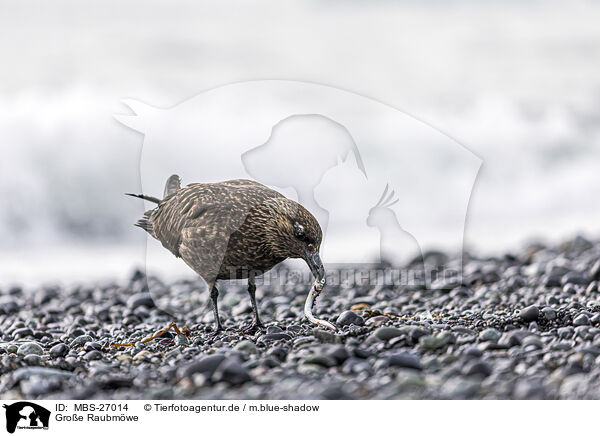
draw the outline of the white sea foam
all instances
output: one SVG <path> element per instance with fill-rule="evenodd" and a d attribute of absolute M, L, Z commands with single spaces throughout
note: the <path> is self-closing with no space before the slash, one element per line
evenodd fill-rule
<path fill-rule="evenodd" d="M 41 4 L 35 17 L 16 4 L 0 16 L 0 27 L 14 37 L 0 40 L 5 65 L 21 65 L 19 75 L 4 68 L 0 73 L 0 232 L 1 282 L 32 279 L 42 269 L 46 278 L 66 276 L 68 252 L 76 260 L 91 259 L 78 264 L 75 275 L 90 276 L 110 251 L 99 250 L 97 244 L 127 246 L 143 249 L 145 236 L 131 225 L 142 212 L 143 205 L 121 194 L 140 189 L 138 159 L 143 138 L 115 122 L 113 114 L 125 110 L 118 101 L 132 95 L 155 106 L 172 106 L 218 84 L 265 77 L 294 78 L 335 85 L 389 103 L 451 136 L 479 156 L 483 163 L 471 200 L 465 232 L 466 245 L 483 252 L 509 249 L 533 237 L 556 240 L 581 232 L 594 236 L 600 232 L 600 183 L 597 169 L 600 156 L 600 117 L 598 60 L 600 4 L 592 2 L 572 2 L 567 9 L 562 2 L 462 2 L 427 4 L 378 2 L 378 9 L 345 2 L 288 3 L 285 12 L 295 20 L 274 20 L 255 8 L 232 11 L 232 25 L 224 30 L 217 20 L 223 12 L 220 6 L 199 8 L 189 3 L 190 13 L 175 19 L 158 4 L 119 5 L 120 13 L 114 14 L 109 3 L 93 17 L 67 3 Z M 445 225 L 454 217 L 436 215 L 436 241 L 448 240 Z M 69 11 L 61 31 L 43 17 Z M 348 238 L 328 241 L 331 252 L 347 252 Z M 434 186 L 448 182 L 432 171 L 424 180 Z M 384 163 L 389 154 L 365 151 L 372 161 Z M 32 47 L 30 54 L 16 48 L 16 38 Z M 145 18 L 134 25 L 126 16 L 142 12 Z M 86 26 L 85 38 L 77 36 L 75 22 Z M 206 26 L 197 26 L 196 19 L 201 12 Z M 310 22 L 311 33 L 281 30 L 301 30 Z M 445 166 L 454 164 L 444 156 L 438 156 Z M 263 36 L 247 31 L 264 27 Z M 126 263 L 113 262 L 115 272 Z M 127 38 L 108 38 L 121 32 Z M 148 35 L 154 35 L 154 44 L 148 44 Z M 31 20 L 17 19 L 25 13 Z M 360 250 L 360 240 L 351 249 Z"/>

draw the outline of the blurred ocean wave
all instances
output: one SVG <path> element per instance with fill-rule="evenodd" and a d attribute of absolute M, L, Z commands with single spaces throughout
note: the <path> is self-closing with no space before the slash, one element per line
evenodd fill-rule
<path fill-rule="evenodd" d="M 190 2 L 170 9 L 158 3 L 136 2 L 125 4 L 110 1 L 96 5 L 95 14 L 67 1 L 30 7 L 15 3 L 2 8 L 0 27 L 11 38 L 0 38 L 0 52 L 9 68 L 0 70 L 0 252 L 6 257 L 13 253 L 40 252 L 41 248 L 57 247 L 66 254 L 70 247 L 90 246 L 90 259 L 99 246 L 143 247 L 145 236 L 131 226 L 142 210 L 142 204 L 122 195 L 140 189 L 139 162 L 142 137 L 114 121 L 112 114 L 125 111 L 118 101 L 131 95 L 156 106 L 169 107 L 214 86 L 250 79 L 289 78 L 334 85 L 391 104 L 451 136 L 483 159 L 483 164 L 471 201 L 465 239 L 467 247 L 483 251 L 504 250 L 534 237 L 555 240 L 580 232 L 598 235 L 600 216 L 598 163 L 600 159 L 600 27 L 600 4 L 596 2 L 506 2 L 377 2 L 376 6 L 355 2 L 317 1 L 274 6 L 269 3 L 229 10 L 220 5 Z M 430 184 L 444 183 L 433 174 L 429 175 Z M 9 262 L 3 262 L 4 277 L 9 277 Z M 45 250 L 49 264 L 54 260 L 50 250 Z M 440 163 L 452 164 L 439 155 Z"/>

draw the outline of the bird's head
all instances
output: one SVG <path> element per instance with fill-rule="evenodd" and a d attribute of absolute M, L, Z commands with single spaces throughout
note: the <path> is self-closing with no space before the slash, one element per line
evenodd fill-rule
<path fill-rule="evenodd" d="M 274 254 L 283 258 L 300 258 L 305 260 L 314 276 L 320 280 L 324 277 L 325 273 L 323 265 L 319 255 L 319 251 L 322 240 L 322 230 L 316 218 L 307 210 L 299 204 L 286 198 L 283 207 L 278 208 L 278 216 L 274 223 L 276 227 L 275 237 L 271 239 L 271 247 Z"/>

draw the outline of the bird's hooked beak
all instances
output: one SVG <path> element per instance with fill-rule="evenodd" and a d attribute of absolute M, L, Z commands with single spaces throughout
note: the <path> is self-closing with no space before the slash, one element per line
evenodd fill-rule
<path fill-rule="evenodd" d="M 325 276 L 325 271 L 318 251 L 311 253 L 307 250 L 305 250 L 305 259 L 311 271 L 316 279 L 320 282 Z"/>

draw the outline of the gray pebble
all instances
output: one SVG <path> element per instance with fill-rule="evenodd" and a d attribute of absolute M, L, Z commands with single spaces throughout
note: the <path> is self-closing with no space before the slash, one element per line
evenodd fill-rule
<path fill-rule="evenodd" d="M 83 346 L 88 342 L 92 342 L 93 338 L 91 336 L 87 335 L 81 335 L 77 337 L 71 342 L 71 347 L 78 346 Z"/>
<path fill-rule="evenodd" d="M 53 357 L 64 357 L 67 353 L 69 349 L 67 345 L 63 343 L 59 343 L 51 348 L 49 352 L 50 356 Z"/>
<path fill-rule="evenodd" d="M 341 313 L 336 320 L 336 324 L 339 326 L 355 325 L 360 326 L 364 325 L 365 322 L 362 316 L 352 311 L 348 310 Z"/>
<path fill-rule="evenodd" d="M 325 355 L 315 355 L 305 358 L 303 364 L 312 364 L 320 366 L 327 368 L 337 366 L 337 361 L 333 357 Z"/>
<path fill-rule="evenodd" d="M 480 360 L 476 360 L 468 363 L 464 368 L 463 373 L 467 376 L 478 376 L 487 377 L 492 374 L 492 368 L 489 364 L 484 361 Z"/>
<path fill-rule="evenodd" d="M 523 309 L 519 312 L 519 316 L 523 321 L 527 322 L 531 322 L 537 320 L 540 312 L 538 307 L 533 305 L 527 307 Z"/>
<path fill-rule="evenodd" d="M 403 334 L 401 330 L 397 328 L 393 327 L 380 327 L 375 330 L 374 335 L 377 338 L 383 341 L 388 341 L 393 338 L 394 338 Z"/>
<path fill-rule="evenodd" d="M 154 308 L 155 304 L 150 293 L 141 293 L 130 296 L 127 301 L 127 306 L 130 310 L 134 310 L 140 306 L 144 306 L 148 308 Z"/>
<path fill-rule="evenodd" d="M 252 380 L 252 379 L 249 373 L 240 363 L 237 359 L 231 359 L 229 358 L 222 362 L 215 371 L 212 378 L 216 382 L 225 382 L 231 385 L 237 386 Z"/>
<path fill-rule="evenodd" d="M 390 356 L 388 360 L 389 366 L 396 367 L 408 368 L 420 370 L 423 368 L 420 358 L 416 355 L 411 353 L 395 353 Z"/>
<path fill-rule="evenodd" d="M 553 308 L 547 307 L 546 307 L 542 309 L 542 313 L 544 317 L 544 318 L 550 321 L 551 321 L 557 318 L 556 312 Z"/>
<path fill-rule="evenodd" d="M 479 335 L 479 339 L 482 341 L 493 341 L 495 342 L 499 340 L 501 336 L 501 334 L 498 330 L 491 328 L 490 328 L 483 330 Z"/>
<path fill-rule="evenodd" d="M 583 326 L 590 325 L 590 321 L 589 317 L 585 314 L 579 314 L 573 321 L 573 325 L 576 326 Z"/>
<path fill-rule="evenodd" d="M 429 336 L 424 336 L 419 339 L 419 347 L 424 350 L 436 350 L 441 348 L 446 345 L 446 341 L 442 335 L 427 335 Z"/>
<path fill-rule="evenodd" d="M 28 342 L 19 346 L 16 354 L 22 356 L 24 356 L 32 354 L 38 355 L 42 355 L 44 351 L 42 347 L 38 343 L 34 342 Z"/>
<path fill-rule="evenodd" d="M 199 373 L 203 374 L 207 379 L 210 379 L 217 368 L 225 359 L 225 356 L 221 354 L 216 354 L 214 355 L 206 356 L 191 364 L 184 368 L 181 373 L 181 377 L 191 378 L 194 374 Z"/>

